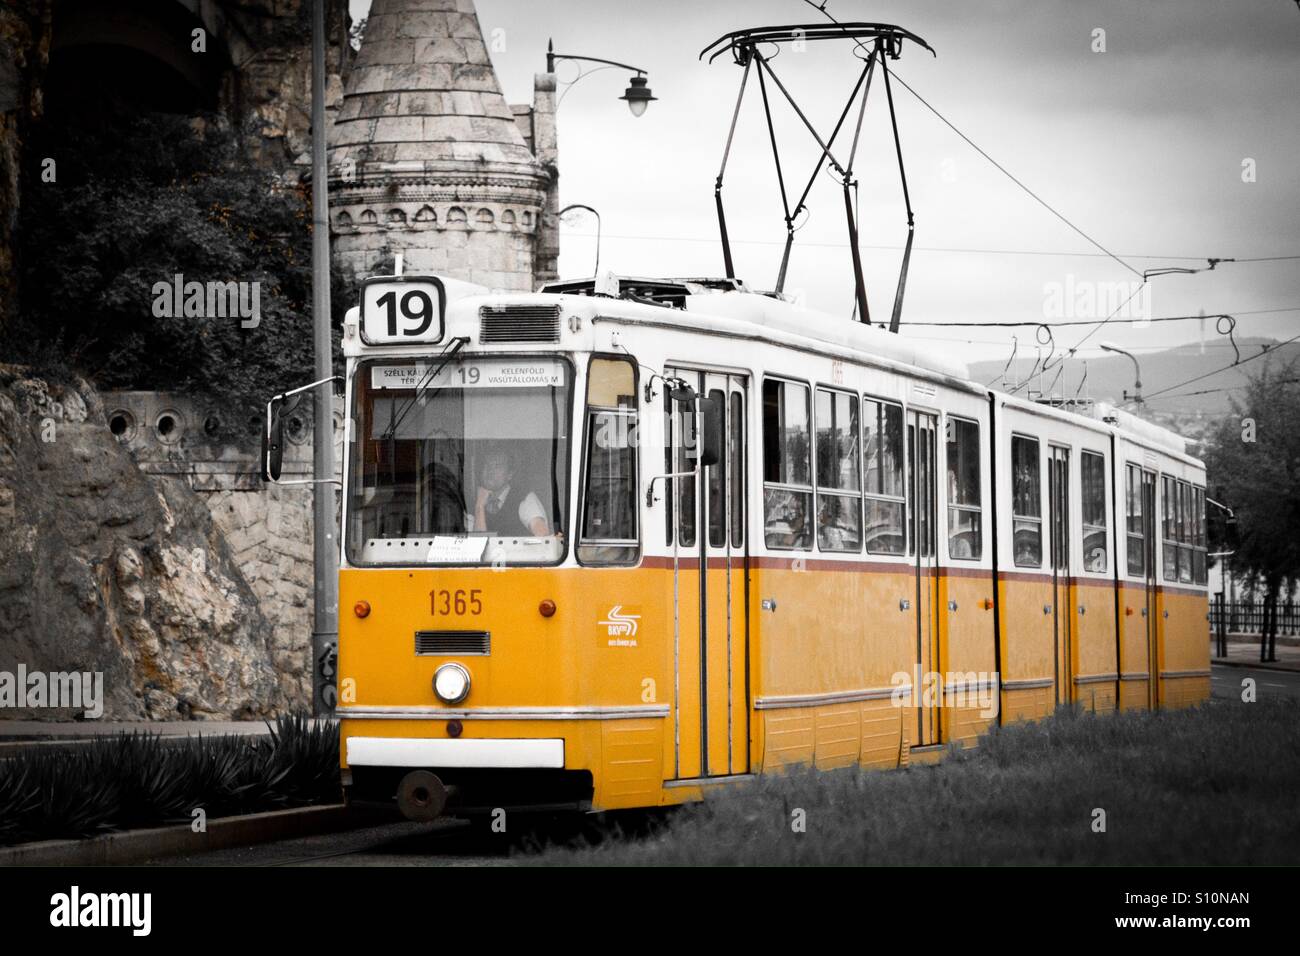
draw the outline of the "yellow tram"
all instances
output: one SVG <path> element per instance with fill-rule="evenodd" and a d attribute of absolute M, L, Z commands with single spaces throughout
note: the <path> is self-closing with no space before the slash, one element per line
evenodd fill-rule
<path fill-rule="evenodd" d="M 926 343 L 750 291 L 735 280 L 607 280 L 552 284 L 538 293 L 496 294 L 452 280 L 404 276 L 369 279 L 344 328 L 350 434 L 344 467 L 338 675 L 343 777 L 353 799 L 396 800 L 410 818 L 511 807 L 636 808 L 698 800 L 703 788 L 796 764 L 890 768 L 937 758 L 949 742 L 972 743 L 993 724 L 1048 715 L 1062 703 L 1100 710 L 1188 706 L 1209 696 L 1204 470 L 1175 435 L 1105 405 L 1080 413 L 1020 399 L 971 382 L 963 366 Z"/>

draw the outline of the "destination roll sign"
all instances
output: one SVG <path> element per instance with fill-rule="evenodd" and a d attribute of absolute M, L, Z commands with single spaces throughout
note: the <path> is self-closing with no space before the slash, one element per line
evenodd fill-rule
<path fill-rule="evenodd" d="M 446 297 L 443 282 L 434 276 L 387 276 L 368 279 L 363 282 L 361 293 L 361 338 L 368 345 L 417 344 L 439 343 L 444 335 Z"/>
<path fill-rule="evenodd" d="M 565 383 L 566 364 L 562 360 L 549 358 L 508 358 L 486 357 L 469 360 L 444 367 L 429 381 L 428 376 L 431 366 L 423 362 L 406 365 L 381 365 L 371 369 L 371 387 L 377 389 L 412 389 L 424 384 L 436 390 L 446 387 L 457 388 L 525 388 L 562 387 Z"/>

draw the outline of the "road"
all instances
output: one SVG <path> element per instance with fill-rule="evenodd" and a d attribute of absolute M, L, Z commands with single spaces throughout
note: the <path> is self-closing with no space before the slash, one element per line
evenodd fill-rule
<path fill-rule="evenodd" d="M 214 852 L 155 860 L 146 865 L 165 866 L 472 866 L 516 865 L 520 859 L 545 847 L 592 844 L 608 839 L 641 839 L 665 818 L 665 811 L 625 811 L 591 817 L 579 814 L 510 814 L 505 821 L 506 832 L 494 832 L 489 819 L 437 821 L 433 823 L 415 823 L 401 820 L 394 810 L 394 822 L 359 829 Z"/>
<path fill-rule="evenodd" d="M 1240 699 L 1243 688 L 1242 682 L 1248 678 L 1254 680 L 1256 700 L 1274 699 L 1278 697 L 1300 698 L 1300 672 L 1273 670 L 1258 668 L 1215 664 L 1212 668 L 1212 696 L 1221 699 Z"/>

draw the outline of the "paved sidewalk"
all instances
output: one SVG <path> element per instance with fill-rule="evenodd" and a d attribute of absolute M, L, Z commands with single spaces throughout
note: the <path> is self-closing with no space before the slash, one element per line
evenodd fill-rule
<path fill-rule="evenodd" d="M 1212 663 L 1217 664 L 1273 670 L 1300 671 L 1300 647 L 1283 645 L 1279 642 L 1276 648 L 1276 661 L 1261 663 L 1260 658 L 1260 647 L 1258 642 L 1246 643 L 1231 641 L 1227 644 L 1227 657 L 1221 658 L 1216 655 L 1216 643 L 1212 638 L 1210 645 Z"/>

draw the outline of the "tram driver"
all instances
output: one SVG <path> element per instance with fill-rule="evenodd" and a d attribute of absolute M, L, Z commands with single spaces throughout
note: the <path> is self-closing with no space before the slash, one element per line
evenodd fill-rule
<path fill-rule="evenodd" d="M 516 482 L 516 471 L 509 452 L 503 448 L 494 448 L 484 455 L 480 468 L 480 479 L 475 502 L 471 531 L 488 532 L 501 537 L 546 536 L 550 531 L 545 511 L 537 495 Z"/>

